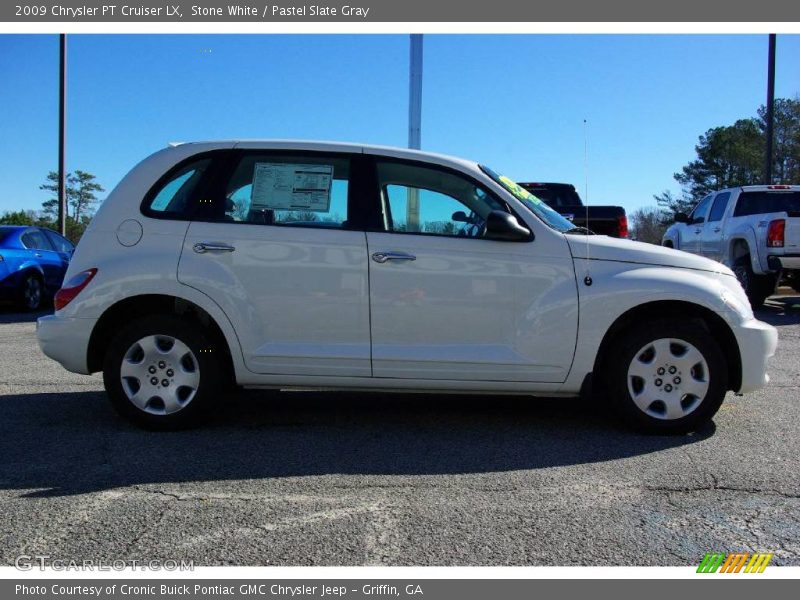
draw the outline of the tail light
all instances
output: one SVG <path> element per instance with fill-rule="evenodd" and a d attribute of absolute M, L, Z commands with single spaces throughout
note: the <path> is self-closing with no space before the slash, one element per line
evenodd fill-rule
<path fill-rule="evenodd" d="M 97 272 L 97 268 L 91 268 L 75 275 L 67 282 L 63 286 L 55 295 L 54 300 L 54 307 L 56 311 L 60 310 L 67 306 L 91 281 Z"/>
<path fill-rule="evenodd" d="M 782 190 L 791 189 L 791 185 L 768 185 L 767 188 L 771 190 Z"/>
<path fill-rule="evenodd" d="M 624 214 L 618 217 L 618 231 L 619 237 L 624 238 L 628 238 L 628 223 L 627 216 Z"/>
<path fill-rule="evenodd" d="M 780 247 L 784 247 L 785 225 L 785 219 L 771 220 L 767 230 L 767 247 L 777 248 Z"/>

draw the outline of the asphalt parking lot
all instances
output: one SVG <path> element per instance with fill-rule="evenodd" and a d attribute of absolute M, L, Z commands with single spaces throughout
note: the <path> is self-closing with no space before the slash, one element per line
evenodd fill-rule
<path fill-rule="evenodd" d="M 13 564 L 17 556 L 43 554 L 63 560 L 190 559 L 197 565 L 696 565 L 707 551 L 774 551 L 774 565 L 800 565 L 800 296 L 787 290 L 757 314 L 780 329 L 780 347 L 770 369 L 772 380 L 768 388 L 743 398 L 729 395 L 711 428 L 686 437 L 647 437 L 628 432 L 595 406 L 572 400 L 479 396 L 430 396 L 250 392 L 231 398 L 221 418 L 203 429 L 177 433 L 155 433 L 136 430 L 114 415 L 102 392 L 101 378 L 72 375 L 39 353 L 33 316 L 0 312 L 0 563 Z"/>

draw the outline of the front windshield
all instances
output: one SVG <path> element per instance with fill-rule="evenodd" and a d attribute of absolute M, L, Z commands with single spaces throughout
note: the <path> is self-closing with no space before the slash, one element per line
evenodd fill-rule
<path fill-rule="evenodd" d="M 489 168 L 485 166 L 481 165 L 481 169 L 496 182 L 522 202 L 522 204 L 547 225 L 561 233 L 576 229 L 573 223 L 566 219 L 540 199 L 526 190 L 509 178 L 504 176 L 499 175 Z"/>

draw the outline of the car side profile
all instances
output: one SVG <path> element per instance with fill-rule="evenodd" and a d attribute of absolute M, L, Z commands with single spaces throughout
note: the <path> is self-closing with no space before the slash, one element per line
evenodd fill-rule
<path fill-rule="evenodd" d="M 474 162 L 412 150 L 351 144 L 279 141 L 232 141 L 182 144 L 159 151 L 133 168 L 102 205 L 78 246 L 51 315 L 38 320 L 38 337 L 43 352 L 77 374 L 102 371 L 109 398 L 120 413 L 141 426 L 168 429 L 195 424 L 224 401 L 226 387 L 449 392 L 575 397 L 598 389 L 628 424 L 649 432 L 674 433 L 696 429 L 713 417 L 728 390 L 745 393 L 767 384 L 766 363 L 778 344 L 776 329 L 755 319 L 743 291 L 730 269 L 712 260 L 652 245 L 585 233 L 510 179 Z"/>
<path fill-rule="evenodd" d="M 40 309 L 48 298 L 52 297 L 61 286 L 74 249 L 73 245 L 59 234 L 47 228 L 30 226 L 16 226 L 0 225 L 0 300 L 13 302 L 20 310 L 33 311 Z"/>

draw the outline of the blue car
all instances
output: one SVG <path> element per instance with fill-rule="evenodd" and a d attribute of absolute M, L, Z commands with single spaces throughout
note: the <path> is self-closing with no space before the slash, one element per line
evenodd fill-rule
<path fill-rule="evenodd" d="M 37 310 L 60 288 L 75 247 L 67 240 L 55 232 L 45 228 L 29 226 L 0 226 L 0 300 L 11 301 L 23 310 L 32 311 Z"/>

